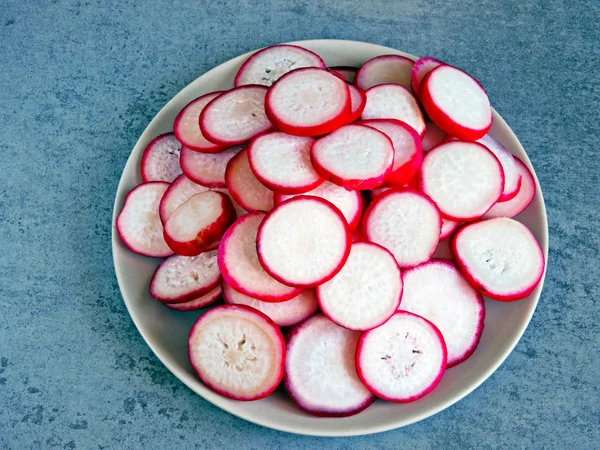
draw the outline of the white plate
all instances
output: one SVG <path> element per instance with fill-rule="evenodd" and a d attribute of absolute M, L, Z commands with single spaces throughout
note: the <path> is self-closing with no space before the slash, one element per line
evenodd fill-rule
<path fill-rule="evenodd" d="M 330 436 L 349 436 L 375 433 L 408 425 L 428 417 L 450 406 L 474 390 L 494 372 L 514 348 L 527 326 L 533 314 L 541 292 L 544 278 L 528 298 L 514 303 L 503 303 L 486 300 L 485 328 L 478 348 L 470 359 L 456 367 L 448 370 L 438 387 L 426 397 L 413 403 L 399 404 L 377 401 L 371 407 L 357 415 L 346 418 L 316 418 L 301 411 L 279 390 L 268 398 L 254 402 L 239 402 L 222 397 L 206 388 L 195 376 L 187 358 L 187 334 L 200 312 L 184 313 L 170 310 L 151 298 L 148 291 L 148 284 L 159 260 L 134 255 L 122 244 L 115 230 L 115 220 L 128 191 L 141 182 L 139 164 L 145 146 L 157 135 L 172 130 L 173 120 L 181 108 L 194 98 L 211 91 L 230 89 L 237 70 L 250 54 L 248 53 L 226 62 L 201 76 L 176 95 L 154 118 L 138 140 L 127 162 L 118 187 L 113 214 L 112 247 L 117 280 L 129 313 L 142 336 L 163 364 L 188 387 L 207 400 L 228 412 L 251 422 L 282 431 L 309 435 Z M 312 40 L 295 43 L 319 53 L 328 66 L 359 66 L 372 57 L 389 53 L 415 57 L 391 48 L 362 42 L 334 40 Z M 529 227 L 540 243 L 547 261 L 548 251 L 548 230 L 546 212 L 541 190 L 536 176 L 537 194 L 533 202 L 518 219 Z M 494 122 L 491 133 L 531 168 L 531 164 L 522 146 L 505 121 L 494 110 Z"/>

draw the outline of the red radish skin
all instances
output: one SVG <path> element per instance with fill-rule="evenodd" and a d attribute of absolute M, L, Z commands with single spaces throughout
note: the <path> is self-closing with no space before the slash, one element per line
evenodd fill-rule
<path fill-rule="evenodd" d="M 507 148 L 488 134 L 487 134 L 477 141 L 487 147 L 499 160 L 502 166 L 505 180 L 505 184 L 503 192 L 498 201 L 501 202 L 507 201 L 515 197 L 519 191 L 521 184 L 521 177 L 517 170 L 515 158 Z"/>
<path fill-rule="evenodd" d="M 445 132 L 442 130 L 434 123 L 427 119 L 426 124 L 426 129 L 424 134 L 422 138 L 422 148 L 424 153 L 429 151 L 438 145 L 442 144 L 445 140 L 447 136 Z"/>
<path fill-rule="evenodd" d="M 194 311 L 200 309 L 205 308 L 214 304 L 218 301 L 221 296 L 222 291 L 221 286 L 217 286 L 216 288 L 209 292 L 195 299 L 182 303 L 165 303 L 165 306 L 173 310 L 182 311 Z"/>
<path fill-rule="evenodd" d="M 153 139 L 147 146 L 144 151 L 141 162 L 141 169 L 142 179 L 144 183 L 155 181 L 162 181 L 170 183 L 181 174 L 181 170 L 179 162 L 181 145 L 173 133 L 165 133 Z"/>
<path fill-rule="evenodd" d="M 504 217 L 513 218 L 525 210 L 533 200 L 536 194 L 536 182 L 529 168 L 519 159 L 515 156 L 515 162 L 517 171 L 521 178 L 521 185 L 519 190 L 515 197 L 507 201 L 495 204 L 482 218 L 487 219 L 499 217 Z"/>
<path fill-rule="evenodd" d="M 231 147 L 220 152 L 211 154 L 194 151 L 184 146 L 181 150 L 180 163 L 184 174 L 192 181 L 203 186 L 211 188 L 226 188 L 225 177 L 225 172 L 228 162 L 238 153 L 244 148 L 240 146 Z"/>
<path fill-rule="evenodd" d="M 351 98 L 351 113 L 347 121 L 349 123 L 354 122 L 359 119 L 366 105 L 367 98 L 365 92 L 359 88 L 351 84 L 348 85 L 349 89 Z"/>
<path fill-rule="evenodd" d="M 274 194 L 256 178 L 250 167 L 247 150 L 243 150 L 230 160 L 225 171 L 225 181 L 230 193 L 234 199 L 241 207 L 250 212 L 259 211 L 270 211 L 274 205 Z"/>
<path fill-rule="evenodd" d="M 136 187 L 127 194 L 123 207 L 116 220 L 116 229 L 123 243 L 133 252 L 145 256 L 160 258 L 171 256 L 173 252 L 166 243 L 163 236 L 163 227 L 158 213 L 160 201 L 169 184 L 165 182 L 147 182 Z"/>
<path fill-rule="evenodd" d="M 444 64 L 443 62 L 431 57 L 424 57 L 419 59 L 415 62 L 413 67 L 411 71 L 410 78 L 411 85 L 413 94 L 417 96 L 420 90 L 420 85 L 423 78 L 432 70 L 440 65 Z"/>
<path fill-rule="evenodd" d="M 455 221 L 443 218 L 442 219 L 442 224 L 440 236 L 440 241 L 445 239 L 451 235 L 458 227 L 460 224 L 460 222 Z"/>
<path fill-rule="evenodd" d="M 354 83 L 355 78 L 358 68 L 350 66 L 335 66 L 328 69 L 334 72 L 347 82 L 350 83 Z"/>
<path fill-rule="evenodd" d="M 364 64 L 359 70 L 356 75 L 355 84 L 362 89 L 366 90 L 374 86 L 384 84 L 397 84 L 409 89 L 411 88 L 411 72 L 414 65 L 414 61 L 406 57 L 398 55 L 383 55 L 371 59 Z"/>
<path fill-rule="evenodd" d="M 202 96 L 192 101 L 181 110 L 174 122 L 174 133 L 181 144 L 187 148 L 198 152 L 209 153 L 214 153 L 221 152 L 224 147 L 207 140 L 201 132 L 199 124 L 199 118 L 202 111 L 208 103 L 224 92 L 222 91 L 217 91 Z"/>
<path fill-rule="evenodd" d="M 263 313 L 244 305 L 220 305 L 202 314 L 190 331 L 188 342 L 188 352 L 189 360 L 198 377 L 207 387 L 223 396 L 236 400 L 245 401 L 257 400 L 266 397 L 275 390 L 283 378 L 285 354 L 285 342 L 279 328 Z"/>

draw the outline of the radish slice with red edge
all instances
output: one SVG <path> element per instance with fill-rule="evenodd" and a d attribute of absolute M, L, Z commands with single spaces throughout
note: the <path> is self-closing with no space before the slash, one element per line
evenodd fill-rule
<path fill-rule="evenodd" d="M 173 133 L 165 133 L 152 140 L 147 146 L 144 151 L 141 162 L 141 171 L 143 182 L 162 181 L 170 183 L 182 173 L 179 161 L 180 155 L 181 145 Z"/>
<path fill-rule="evenodd" d="M 510 218 L 495 218 L 465 225 L 456 232 L 450 242 L 450 247 L 459 268 L 468 281 L 484 295 L 495 300 L 504 301 L 513 301 L 525 298 L 533 291 L 540 281 L 544 271 L 545 263 L 543 253 L 536 239 L 526 226 Z"/>
<path fill-rule="evenodd" d="M 477 141 L 487 147 L 497 157 L 501 164 L 503 169 L 505 183 L 503 192 L 498 201 L 501 202 L 509 200 L 516 196 L 521 186 L 521 175 L 518 173 L 514 157 L 507 148 L 488 134 L 487 134 Z"/>
<path fill-rule="evenodd" d="M 415 96 L 419 95 L 421 81 L 429 72 L 440 65 L 444 64 L 443 62 L 431 57 L 424 57 L 417 60 L 414 64 L 411 71 L 410 75 L 410 79 L 412 90 Z"/>
<path fill-rule="evenodd" d="M 287 338 L 287 352 L 285 362 L 285 387 L 290 397 L 299 408 L 312 415 L 324 417 L 342 417 L 354 415 L 370 406 L 376 398 L 362 384 L 356 373 L 355 354 L 360 333 L 340 327 L 321 314 L 317 314 L 293 328 Z"/>
<path fill-rule="evenodd" d="M 351 98 L 348 84 L 327 70 L 312 68 L 295 70 L 281 77 L 269 90 L 266 97 L 265 104 L 267 115 L 277 128 L 288 134 L 300 136 L 316 136 L 325 134 L 337 129 L 347 121 L 351 111 Z"/>
<path fill-rule="evenodd" d="M 335 66 L 328 69 L 332 71 L 341 76 L 345 81 L 349 83 L 353 83 L 355 79 L 356 74 L 359 68 L 348 66 Z"/>
<path fill-rule="evenodd" d="M 355 84 L 362 89 L 366 90 L 374 86 L 384 84 L 397 84 L 409 89 L 411 88 L 411 72 L 414 65 L 414 61 L 406 57 L 398 55 L 383 55 L 371 59 L 364 64 L 359 70 L 356 75 Z"/>
<path fill-rule="evenodd" d="M 195 299 L 182 303 L 165 303 L 164 305 L 169 308 L 174 310 L 181 311 L 192 311 L 200 309 L 205 308 L 212 305 L 218 301 L 221 296 L 222 292 L 221 286 L 217 286 L 216 288 L 209 292 Z"/>
<path fill-rule="evenodd" d="M 123 243 L 133 252 L 145 256 L 161 258 L 174 254 L 163 238 L 163 227 L 158 212 L 161 198 L 169 186 L 167 182 L 147 182 L 136 187 L 127 194 L 123 207 L 116 220 L 116 229 Z"/>
<path fill-rule="evenodd" d="M 174 122 L 174 133 L 181 144 L 189 149 L 200 152 L 207 153 L 213 153 L 223 151 L 223 146 L 214 143 L 206 139 L 200 130 L 199 121 L 200 115 L 205 106 L 211 101 L 224 92 L 222 91 L 217 91 L 202 96 L 192 101 L 181 110 Z"/>
<path fill-rule="evenodd" d="M 258 180 L 252 171 L 249 163 L 247 150 L 241 151 L 229 161 L 225 173 L 225 181 L 230 193 L 235 200 L 243 208 L 248 211 L 270 211 L 274 205 L 274 193 Z"/>
<path fill-rule="evenodd" d="M 267 272 L 276 279 L 285 284 L 305 288 L 314 287 L 330 279 L 338 273 L 348 258 L 351 244 L 350 230 L 342 214 L 334 205 L 320 198 L 310 196 L 300 195 L 280 204 L 267 215 L 260 226 L 256 241 L 256 246 L 260 263 Z"/>
<path fill-rule="evenodd" d="M 351 84 L 348 85 L 351 99 L 351 113 L 347 121 L 349 124 L 359 119 L 366 105 L 367 98 L 365 92 L 359 88 Z"/>
<path fill-rule="evenodd" d="M 525 210 L 533 200 L 536 194 L 536 185 L 534 177 L 528 167 L 519 159 L 515 157 L 516 170 L 521 177 L 521 185 L 519 190 L 515 197 L 507 201 L 495 204 L 482 218 L 487 219 L 498 217 L 507 217 L 511 218 L 516 216 Z"/>
<path fill-rule="evenodd" d="M 398 311 L 389 321 L 377 328 L 362 333 L 357 347 L 356 358 L 357 373 L 365 386 L 378 397 L 388 401 L 405 403 L 415 401 L 429 393 L 438 385 L 445 371 L 447 360 L 447 349 L 442 335 L 435 325 L 421 317 L 405 311 Z"/>
<path fill-rule="evenodd" d="M 449 236 L 457 229 L 460 224 L 460 222 L 455 221 L 448 219 L 442 218 L 442 224 L 440 236 L 440 241 L 445 239 Z"/>
<path fill-rule="evenodd" d="M 184 174 L 191 180 L 197 183 L 210 188 L 226 188 L 225 177 L 225 172 L 228 162 L 238 153 L 244 148 L 241 146 L 234 146 L 217 153 L 202 153 L 191 150 L 184 146 L 181 150 L 180 163 Z"/>
<path fill-rule="evenodd" d="M 438 145 L 442 144 L 446 140 L 447 134 L 431 121 L 427 120 L 426 123 L 426 129 L 424 134 L 422 138 L 422 148 L 424 153 L 429 151 Z"/>
<path fill-rule="evenodd" d="M 212 390 L 224 396 L 235 400 L 246 401 L 256 400 L 266 397 L 274 391 L 282 380 L 284 371 L 285 343 L 279 328 L 266 316 L 255 309 L 242 305 L 220 305 L 202 314 L 190 331 L 188 342 L 188 354 L 191 365 L 202 382 Z"/>

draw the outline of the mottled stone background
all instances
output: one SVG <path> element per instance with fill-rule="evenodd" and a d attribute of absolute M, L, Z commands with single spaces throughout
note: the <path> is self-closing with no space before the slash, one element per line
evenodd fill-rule
<path fill-rule="evenodd" d="M 600 186 L 599 182 L 600 4 L 598 0 L 497 1 L 310 1 L 306 0 L 216 1 L 0 0 L 0 403 L 0 448 L 315 448 L 324 444 L 331 448 L 571 448 L 600 448 L 599 377 Z M 255 426 L 225 413 L 188 390 L 162 366 L 143 341 L 126 312 L 115 280 L 110 249 L 111 215 L 114 195 L 122 168 L 138 136 L 161 107 L 183 87 L 210 68 L 241 53 L 273 43 L 308 38 L 343 38 L 383 44 L 419 55 L 433 55 L 468 70 L 486 86 L 493 103 L 515 131 L 532 159 L 547 200 L 551 238 L 548 274 L 539 307 L 522 340 L 501 368 L 474 393 L 440 414 L 407 428 L 367 437 L 323 440 L 285 434 Z"/>

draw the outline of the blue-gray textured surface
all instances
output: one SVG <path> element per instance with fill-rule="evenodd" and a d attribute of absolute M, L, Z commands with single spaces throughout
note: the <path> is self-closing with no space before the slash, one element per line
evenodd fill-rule
<path fill-rule="evenodd" d="M 333 448 L 600 448 L 599 343 L 600 166 L 598 162 L 600 79 L 600 2 L 571 0 L 531 1 L 429 2 L 266 0 L 259 2 L 154 0 L 150 1 L 63 0 L 41 1 L 0 0 L 0 149 L 2 153 L 0 202 L 0 448 L 312 448 L 325 444 Z M 290 435 L 252 425 L 219 410 L 187 389 L 160 364 L 138 334 L 124 307 L 114 276 L 110 249 L 111 209 L 121 170 L 140 133 L 167 100 L 204 71 L 241 53 L 276 42 L 322 37 L 361 40 L 387 45 L 416 54 L 437 56 L 471 72 L 485 85 L 496 108 L 511 125 L 531 157 L 545 193 L 550 223 L 550 260 L 545 288 L 534 319 L 514 352 L 489 380 L 461 402 L 432 418 L 406 428 L 372 436 L 326 440 Z"/>

